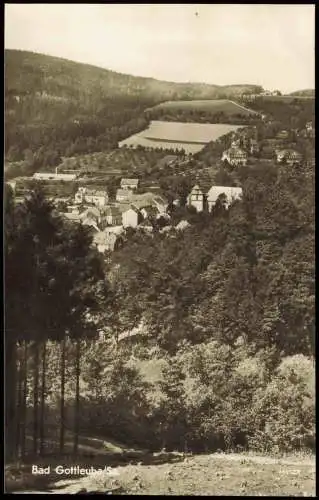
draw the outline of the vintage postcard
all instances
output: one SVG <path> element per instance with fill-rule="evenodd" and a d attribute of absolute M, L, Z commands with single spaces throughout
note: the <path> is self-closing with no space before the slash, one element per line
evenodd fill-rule
<path fill-rule="evenodd" d="M 5 4 L 5 96 L 4 209 L 5 330 L 5 493 L 98 493 L 114 495 L 315 496 L 315 29 L 315 4 L 17 4 Z"/>

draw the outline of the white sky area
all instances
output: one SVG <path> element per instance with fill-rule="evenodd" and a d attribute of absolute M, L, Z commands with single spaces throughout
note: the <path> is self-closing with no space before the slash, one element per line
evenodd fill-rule
<path fill-rule="evenodd" d="M 123 73 L 179 82 L 203 82 L 221 85 L 232 84 L 258 84 L 269 90 L 278 89 L 285 92 L 315 87 L 315 5 L 310 5 L 208 4 L 154 4 L 5 4 L 5 48 L 27 50 L 91 64 Z"/>

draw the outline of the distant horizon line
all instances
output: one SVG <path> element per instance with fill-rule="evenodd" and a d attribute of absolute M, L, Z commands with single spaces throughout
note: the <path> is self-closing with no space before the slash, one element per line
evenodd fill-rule
<path fill-rule="evenodd" d="M 204 85 L 217 87 L 222 89 L 223 87 L 249 86 L 261 87 L 262 91 L 278 91 L 285 95 L 289 95 L 295 92 L 300 91 L 311 90 L 315 91 L 315 88 L 309 87 L 310 88 L 297 89 L 294 91 L 287 93 L 283 92 L 278 87 L 274 89 L 265 89 L 262 84 L 252 83 L 244 83 L 222 84 L 210 83 L 203 81 L 181 81 L 167 80 L 160 78 L 148 76 L 144 76 L 138 75 L 131 73 L 127 73 L 111 69 L 109 67 L 99 66 L 96 64 L 92 64 L 92 63 L 68 58 L 43 52 L 39 52 L 34 50 L 28 50 L 19 48 L 10 48 L 8 47 L 4 49 L 4 52 L 9 51 L 24 52 L 63 60 L 68 62 L 90 66 L 94 68 L 102 70 L 109 71 L 116 74 L 124 76 L 130 76 L 147 80 L 152 80 L 170 84 L 191 85 Z"/>

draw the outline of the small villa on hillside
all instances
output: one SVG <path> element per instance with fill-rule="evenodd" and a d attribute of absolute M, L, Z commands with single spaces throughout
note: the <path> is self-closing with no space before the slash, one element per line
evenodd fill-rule
<path fill-rule="evenodd" d="M 223 152 L 222 159 L 222 161 L 227 161 L 230 165 L 237 166 L 241 165 L 245 166 L 247 165 L 248 157 L 247 153 L 243 150 L 237 147 L 232 147 L 227 150 Z"/>
<path fill-rule="evenodd" d="M 276 158 L 278 163 L 286 162 L 288 165 L 292 165 L 300 163 L 302 160 L 302 155 L 298 152 L 294 150 L 286 149 L 284 150 L 276 150 Z"/>
<path fill-rule="evenodd" d="M 79 187 L 79 188 L 75 195 L 75 202 L 79 204 L 84 203 L 84 202 L 91 203 L 100 207 L 101 207 L 105 206 L 108 202 L 108 196 L 107 191 L 100 191 L 91 189 L 84 187 Z"/>

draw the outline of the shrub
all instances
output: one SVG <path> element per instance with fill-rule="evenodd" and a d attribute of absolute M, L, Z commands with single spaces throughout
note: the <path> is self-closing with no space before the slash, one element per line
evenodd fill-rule
<path fill-rule="evenodd" d="M 259 391 L 255 393 L 253 405 L 255 414 L 255 433 L 249 444 L 255 449 L 267 451 L 278 449 L 282 451 L 310 448 L 314 449 L 315 443 L 315 410 L 314 387 L 314 369 L 311 361 L 303 356 L 296 356 L 283 359 L 264 391 Z"/>

